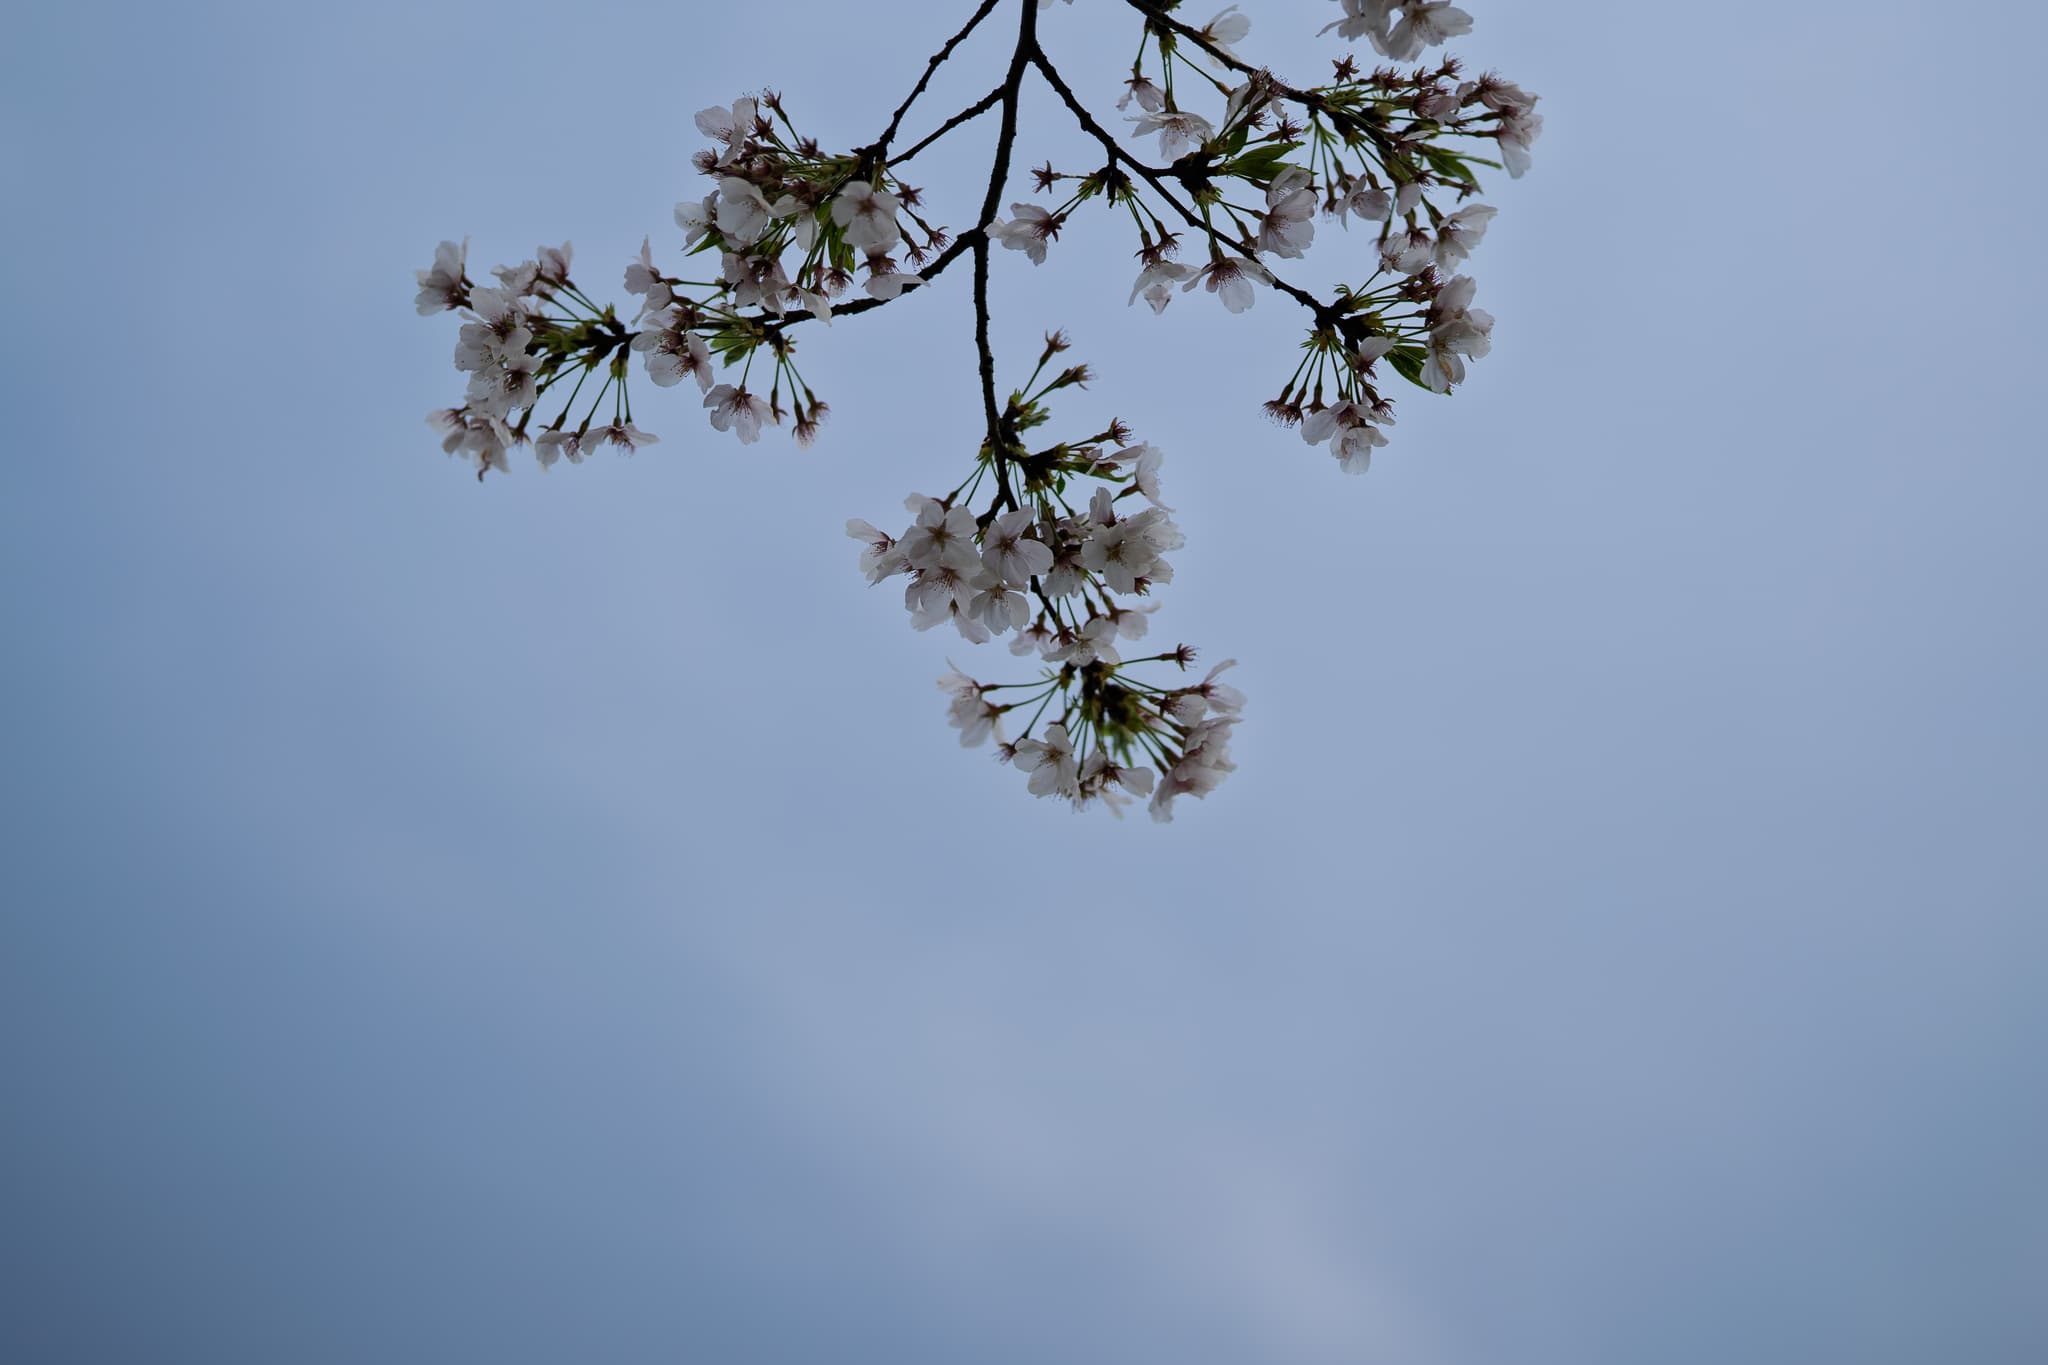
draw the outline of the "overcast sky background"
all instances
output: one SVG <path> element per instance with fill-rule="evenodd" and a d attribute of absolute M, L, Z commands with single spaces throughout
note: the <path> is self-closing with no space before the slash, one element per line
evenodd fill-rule
<path fill-rule="evenodd" d="M 1063 325 L 1102 380 L 1067 408 L 1078 430 L 1115 412 L 1160 446 L 1188 542 L 1154 631 L 1243 661 L 1239 773 L 1167 828 L 1032 801 L 1020 775 L 954 745 L 932 678 L 1012 660 L 907 629 L 894 589 L 868 590 L 840 524 L 952 484 L 977 440 L 966 278 L 803 339 L 805 369 L 836 414 L 815 450 L 718 437 L 679 391 L 636 407 L 654 450 L 475 485 L 420 421 L 458 395 L 451 320 L 415 317 L 413 277 L 441 238 L 471 235 L 473 271 L 571 237 L 581 278 L 610 295 L 644 232 L 673 251 L 698 108 L 771 84 L 829 145 L 867 141 L 962 7 L 497 3 L 29 7 L 0 53 L 8 492 L 0 501 L 8 740 L 0 802 L 0 1359 L 24 1362 L 1149 1362 L 1450 1365 L 2034 1365 L 2048 1357 L 2048 818 L 2039 246 L 2038 7 L 1791 3 L 1744 15 L 1705 7 L 1479 1 L 1466 55 L 1542 93 L 1547 132 L 1474 263 L 1497 345 L 1454 401 L 1405 397 L 1394 443 L 1359 480 L 1258 415 L 1286 372 L 1300 317 L 1276 295 L 1233 319 L 1205 295 L 1129 312 L 1126 231 L 1084 216 L 1040 268 L 1000 253 L 996 342 L 1006 368 Z M 1046 41 L 1105 112 L 1136 27 L 1114 4 L 1049 10 Z M 1339 51 L 1329 2 L 1257 0 L 1248 51 L 1301 79 Z M 1075 146 L 1033 87 L 1019 161 Z M 1303 279 L 1334 282 L 1365 247 L 1327 223 Z M 992 84 L 993 42 L 924 109 L 932 120 Z M 972 212 L 945 172 L 982 156 L 982 129 L 926 182 L 954 227 Z"/>

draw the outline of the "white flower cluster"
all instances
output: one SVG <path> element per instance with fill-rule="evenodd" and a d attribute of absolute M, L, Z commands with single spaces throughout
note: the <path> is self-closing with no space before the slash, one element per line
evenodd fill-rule
<path fill-rule="evenodd" d="M 1170 822 L 1178 796 L 1206 797 L 1236 767 L 1229 755 L 1229 740 L 1245 701 L 1241 692 L 1217 679 L 1236 663 L 1226 659 L 1196 684 L 1169 688 L 1150 685 L 1111 665 L 1067 666 L 1032 683 L 984 684 L 956 670 L 939 680 L 938 687 L 949 696 L 948 721 L 959 731 L 962 746 L 974 747 L 994 738 L 998 758 L 1028 775 L 1027 788 L 1034 796 L 1066 798 L 1079 810 L 1098 802 L 1118 813 L 1132 798 L 1150 796 L 1149 810 L 1155 821 Z M 1036 733 L 1011 741 L 1004 736 L 1008 713 L 1029 710 L 1031 730 L 1055 708 L 1057 716 Z M 1193 651 L 1183 649 L 1159 658 L 1187 666 Z M 1012 691 L 1016 699 L 997 700 Z"/>
<path fill-rule="evenodd" d="M 943 499 L 913 494 L 904 504 L 914 519 L 896 536 L 860 519 L 847 522 L 847 535 L 863 543 L 859 566 L 871 584 L 905 576 L 904 604 L 917 630 L 948 623 L 973 644 L 1010 634 L 1012 654 L 1037 658 L 1046 670 L 1034 683 L 979 684 L 956 671 L 940 684 L 952 697 L 950 717 L 966 746 L 996 738 L 1000 757 L 1029 773 L 1032 793 L 1115 807 L 1130 796 L 1151 795 L 1154 817 L 1168 820 L 1176 796 L 1205 796 L 1231 768 L 1227 740 L 1244 699 L 1216 678 L 1226 663 L 1195 686 L 1163 688 L 1135 678 L 1134 665 L 1167 663 L 1187 668 L 1195 652 L 1186 646 L 1132 660 L 1123 650 L 1149 632 L 1153 588 L 1173 580 L 1168 554 L 1185 544 L 1160 489 L 1164 453 L 1113 423 L 1109 431 L 1036 451 L 984 448 L 968 478 Z M 1087 382 L 1086 366 L 1067 367 L 1033 389 L 1067 339 L 1049 335 L 1039 365 L 1002 414 L 1002 430 L 1022 433 L 1048 422 L 1045 395 Z M 1029 706 L 1029 721 L 1013 742 L 1004 733 L 1003 716 Z"/>
<path fill-rule="evenodd" d="M 589 302 L 570 280 L 571 244 L 539 248 L 534 258 L 514 266 L 494 267 L 498 288 L 474 285 L 466 275 L 466 247 L 443 241 L 430 268 L 418 272 L 418 312 L 457 311 L 463 319 L 454 354 L 455 368 L 469 377 L 463 405 L 430 413 L 427 421 L 443 435 L 443 450 L 469 460 L 480 479 L 489 471 L 509 472 L 509 448 L 531 443 L 544 471 L 565 455 L 574 464 L 606 442 L 630 452 L 657 439 L 633 426 L 623 390 L 624 353 L 629 337 L 608 311 Z M 569 373 L 579 375 L 577 386 L 609 356 L 611 375 L 582 421 L 573 430 L 565 427 L 568 406 L 552 425 L 535 432 L 529 428 L 541 395 Z M 612 420 L 598 421 L 597 404 L 618 380 Z"/>
<path fill-rule="evenodd" d="M 1232 6 L 1197 30 L 1171 18 L 1172 6 L 1129 0 L 1148 16 L 1146 37 L 1119 101 L 1136 135 L 1157 135 L 1162 171 L 1124 155 L 1121 169 L 1069 176 L 1048 167 L 1034 173 L 1042 190 L 1072 179 L 1078 186 L 1065 202 L 1051 209 L 1019 204 L 987 228 L 992 238 L 1043 263 L 1047 244 L 1081 203 L 1098 195 L 1136 220 L 1141 268 L 1128 297 L 1163 312 L 1175 293 L 1204 288 L 1235 314 L 1253 306 L 1262 287 L 1283 291 L 1314 312 L 1305 357 L 1267 411 L 1331 453 L 1345 473 L 1364 473 L 1393 420 L 1393 405 L 1378 388 L 1376 364 L 1428 390 L 1445 394 L 1466 378 L 1466 364 L 1490 350 L 1492 317 L 1471 307 L 1475 282 L 1456 272 L 1482 240 L 1497 210 L 1466 199 L 1478 190 L 1474 147 L 1497 150 L 1511 174 L 1521 175 L 1541 123 L 1533 97 L 1496 75 L 1464 80 L 1454 58 L 1431 69 L 1363 71 L 1346 57 L 1328 86 L 1294 89 L 1238 59 L 1233 47 L 1249 34 L 1249 21 Z M 1471 29 L 1469 14 L 1439 0 L 1342 0 L 1345 16 L 1329 26 L 1402 62 Z M 1275 263 L 1303 258 L 1313 248 L 1318 209 L 1347 227 L 1357 220 L 1376 230 L 1372 277 L 1328 304 L 1280 279 Z M 1176 71 L 1181 91 L 1218 92 L 1223 107 L 1212 116 L 1186 106 L 1176 94 Z M 1208 259 L 1196 265 L 1176 258 L 1189 229 L 1201 237 Z M 1190 51 L 1234 76 L 1235 84 L 1204 73 Z M 1154 200 L 1182 213 L 1187 227 L 1169 226 Z M 1452 208 L 1436 202 L 1446 190 L 1460 201 Z M 1192 205 L 1175 202 L 1175 189 L 1192 194 Z"/>
<path fill-rule="evenodd" d="M 1000 246 L 1042 266 L 1082 205 L 1096 199 L 1135 227 L 1139 270 L 1126 301 L 1162 313 L 1177 294 L 1204 291 L 1235 315 L 1274 293 L 1309 313 L 1308 341 L 1268 412 L 1353 475 L 1367 471 L 1395 418 L 1384 375 L 1448 394 L 1491 349 L 1493 325 L 1465 268 L 1497 214 L 1476 198 L 1482 166 L 1523 175 L 1542 124 L 1535 97 L 1493 73 L 1467 79 L 1453 56 L 1405 69 L 1338 60 L 1328 83 L 1295 88 L 1238 55 L 1252 24 L 1234 3 L 1197 27 L 1176 18 L 1180 0 L 1125 0 L 1144 28 L 1111 132 L 1065 81 L 1036 35 L 1042 0 L 985 0 L 938 51 L 875 141 L 839 153 L 798 132 L 778 93 L 749 94 L 695 115 L 705 145 L 692 159 L 710 189 L 675 206 L 680 250 L 670 264 L 647 238 L 622 279 L 632 309 L 595 302 L 570 279 L 570 247 L 544 248 L 482 287 L 466 275 L 467 246 L 444 241 L 418 279 L 417 310 L 460 315 L 454 362 L 467 387 L 462 404 L 430 415 L 446 449 L 484 473 L 508 468 L 511 448 L 530 443 L 543 470 L 609 445 L 629 453 L 656 440 L 634 425 L 629 385 L 633 356 L 658 389 L 693 383 L 710 426 L 748 444 L 792 416 L 797 443 L 809 444 L 828 411 L 796 366 L 796 334 L 889 304 L 972 255 L 976 352 L 986 426 L 968 477 L 943 496 L 912 495 L 900 533 L 849 521 L 869 582 L 904 578 L 904 604 L 916 629 L 948 624 L 969 643 L 1001 638 L 1042 672 L 1030 683 L 979 683 L 956 671 L 941 683 L 964 744 L 993 741 L 1035 794 L 1116 807 L 1143 795 L 1161 820 L 1181 795 L 1205 796 L 1232 768 L 1227 746 L 1244 700 L 1212 671 L 1198 684 L 1167 687 L 1137 676 L 1146 667 L 1193 664 L 1189 646 L 1133 658 L 1184 539 L 1160 493 L 1161 453 L 1118 423 L 1082 439 L 1033 445 L 1051 393 L 1088 382 L 1086 366 L 1047 369 L 1068 343 L 1053 333 L 1030 378 L 1003 403 L 994 382 L 988 269 Z M 930 222 L 902 169 L 924 149 L 995 109 L 1001 121 L 973 229 L 954 239 Z M 1008 10 L 1017 28 L 1002 83 L 905 149 L 895 138 L 933 76 L 985 19 Z M 1023 83 L 1039 77 L 1104 157 L 1084 174 L 1032 169 L 1038 192 L 1071 191 L 1049 204 L 1009 201 Z M 1343 14 L 1327 27 L 1403 65 L 1471 30 L 1471 17 L 1448 0 L 1338 0 Z M 1365 279 L 1326 297 L 1286 278 L 1316 247 L 1319 216 L 1352 230 Z"/>
<path fill-rule="evenodd" d="M 863 520 L 849 520 L 846 533 L 867 546 L 859 562 L 871 583 L 906 574 L 905 607 L 919 631 L 947 622 L 973 644 L 1015 632 L 1011 651 L 1057 661 L 1119 660 L 1115 640 L 1143 638 L 1149 608 L 1116 603 L 1111 595 L 1139 596 L 1172 579 L 1172 566 L 1163 556 L 1186 543 L 1166 508 L 1156 505 L 1119 514 L 1116 497 L 1107 486 L 1097 488 L 1081 514 L 1028 505 L 979 519 L 967 506 L 914 493 L 905 502 L 915 519 L 900 536 L 891 536 Z M 1157 448 L 1140 445 L 1105 457 L 1112 462 L 1157 467 Z M 1135 476 L 1125 492 L 1140 491 Z"/>

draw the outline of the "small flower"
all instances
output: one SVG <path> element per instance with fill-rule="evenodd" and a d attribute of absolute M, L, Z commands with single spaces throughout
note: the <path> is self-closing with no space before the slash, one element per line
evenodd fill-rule
<path fill-rule="evenodd" d="M 1491 220 L 1498 213 L 1495 208 L 1481 204 L 1472 204 L 1446 217 L 1437 227 L 1437 242 L 1434 254 L 1435 263 L 1441 268 L 1450 269 L 1469 258 L 1472 249 L 1480 243 Z"/>
<path fill-rule="evenodd" d="M 894 539 L 863 519 L 849 519 L 846 524 L 847 535 L 866 544 L 859 562 L 862 572 L 870 584 L 878 584 L 886 578 L 909 570 L 906 558 Z"/>
<path fill-rule="evenodd" d="M 1428 268 L 1434 259 L 1437 244 L 1426 229 L 1417 226 L 1391 233 L 1381 245 L 1380 255 L 1383 267 L 1398 274 L 1415 275 Z"/>
<path fill-rule="evenodd" d="M 456 368 L 468 372 L 478 372 L 496 368 L 504 362 L 525 352 L 533 341 L 533 334 L 527 325 L 531 319 L 524 298 L 507 290 L 477 288 L 470 292 L 471 309 L 477 320 L 463 325 L 458 336 L 454 359 Z"/>
<path fill-rule="evenodd" d="M 1163 259 L 1146 265 L 1133 285 L 1127 305 L 1134 303 L 1142 292 L 1155 314 L 1162 312 L 1172 298 L 1172 285 L 1186 280 L 1197 273 L 1196 268 Z"/>
<path fill-rule="evenodd" d="M 1268 211 L 1261 220 L 1257 244 L 1258 250 L 1291 259 L 1301 257 L 1312 243 L 1317 202 L 1309 171 L 1291 165 L 1274 178 L 1267 191 Z"/>
<path fill-rule="evenodd" d="M 1215 46 L 1228 52 L 1233 44 L 1241 41 L 1248 35 L 1251 25 L 1250 18 L 1238 11 L 1238 5 L 1232 4 L 1209 21 L 1200 31 L 1202 37 Z"/>
<path fill-rule="evenodd" d="M 572 243 L 565 241 L 559 248 L 537 247 L 538 284 L 551 289 L 567 284 L 573 251 Z"/>
<path fill-rule="evenodd" d="M 1425 48 L 1440 45 L 1450 38 L 1469 33 L 1473 25 L 1472 16 L 1444 0 L 1403 0 L 1399 7 L 1399 17 L 1382 46 L 1376 39 L 1375 47 L 1394 61 L 1410 61 L 1420 56 Z"/>
<path fill-rule="evenodd" d="M 1353 182 L 1337 204 L 1337 214 L 1348 230 L 1348 216 L 1355 214 L 1363 221 L 1370 223 L 1384 222 L 1392 210 L 1392 198 L 1386 190 L 1361 177 Z"/>
<path fill-rule="evenodd" d="M 417 312 L 423 316 L 456 308 L 467 302 L 465 267 L 467 240 L 459 245 L 451 241 L 442 241 L 437 248 L 432 266 L 428 269 L 415 272 L 419 290 L 416 299 Z"/>
<path fill-rule="evenodd" d="M 1187 111 L 1164 109 L 1132 117 L 1134 135 L 1159 132 L 1161 157 L 1169 163 L 1206 143 L 1214 134 L 1214 127 L 1202 116 Z"/>
<path fill-rule="evenodd" d="M 1490 352 L 1490 334 L 1495 321 L 1487 311 L 1469 308 L 1477 286 L 1472 277 L 1459 275 L 1441 287 L 1425 318 L 1429 327 L 1428 356 L 1420 375 L 1425 386 L 1437 392 L 1447 392 L 1465 379 L 1464 358 L 1481 359 Z"/>
<path fill-rule="evenodd" d="M 501 367 L 485 369 L 473 374 L 469 382 L 467 397 L 469 405 L 484 416 L 503 418 L 512 410 L 531 407 L 537 397 L 537 359 L 530 355 L 521 354 L 506 357 Z"/>
<path fill-rule="evenodd" d="M 1047 243 L 1058 235 L 1063 219 L 1038 206 L 1014 202 L 1011 206 L 1015 218 L 1007 222 L 1000 218 L 992 218 L 985 229 L 988 236 L 1008 248 L 1024 251 L 1034 264 L 1042 264 L 1046 258 Z"/>
<path fill-rule="evenodd" d="M 904 289 L 925 283 L 919 275 L 898 272 L 893 261 L 886 257 L 869 257 L 867 264 L 870 274 L 864 287 L 872 297 L 886 301 L 896 299 Z"/>
<path fill-rule="evenodd" d="M 960 742 L 963 747 L 975 747 L 994 734 L 998 741 L 1002 740 L 1000 720 L 1002 709 L 988 701 L 980 685 L 957 670 L 938 680 L 937 687 L 953 698 L 949 706 L 949 724 L 962 731 Z"/>
<path fill-rule="evenodd" d="M 763 420 L 773 417 L 768 404 L 762 399 L 750 393 L 744 387 L 722 384 L 709 390 L 704 396 L 704 406 L 711 410 L 710 421 L 718 431 L 734 430 L 744 445 L 758 441 Z"/>
<path fill-rule="evenodd" d="M 1253 282 L 1270 283 L 1271 276 L 1255 261 L 1244 257 L 1225 256 L 1214 259 L 1183 284 L 1183 292 L 1193 289 L 1197 284 L 1204 284 L 1207 290 L 1217 295 L 1229 312 L 1240 313 L 1252 307 L 1255 301 Z"/>
<path fill-rule="evenodd" d="M 1038 540 L 1027 538 L 1033 526 L 1034 514 L 1029 507 L 1013 510 L 995 519 L 984 534 L 980 556 L 983 566 L 1001 581 L 1015 588 L 1028 588 L 1032 577 L 1049 572 L 1053 563 L 1053 552 Z"/>
<path fill-rule="evenodd" d="M 759 240 L 772 221 L 771 207 L 759 189 L 749 181 L 736 176 L 726 176 L 719 181 L 719 195 L 715 215 L 715 223 L 720 233 L 731 243 L 741 246 L 748 246 Z"/>
<path fill-rule="evenodd" d="M 714 190 L 701 201 L 676 203 L 674 211 L 675 222 L 685 233 L 685 246 L 692 246 L 715 225 L 719 194 Z"/>
<path fill-rule="evenodd" d="M 712 106 L 695 115 L 696 126 L 705 136 L 723 144 L 715 163 L 719 168 L 728 165 L 740 155 L 755 126 L 758 116 L 757 102 L 751 97 L 741 97 L 729 109 Z"/>
<path fill-rule="evenodd" d="M 642 296 L 641 316 L 666 308 L 672 301 L 673 295 L 669 285 L 654 264 L 651 255 L 651 239 L 644 236 L 638 259 L 626 268 L 623 285 L 627 292 Z"/>
<path fill-rule="evenodd" d="M 968 615 L 985 624 L 992 633 L 999 634 L 1022 628 L 1031 616 L 1029 602 L 1025 594 L 985 569 L 974 581 L 975 590 L 968 607 Z"/>
<path fill-rule="evenodd" d="M 1117 109 L 1124 110 L 1135 99 L 1143 111 L 1157 113 L 1165 108 L 1164 92 L 1140 72 L 1135 71 L 1125 83 L 1127 89 L 1117 102 Z"/>
<path fill-rule="evenodd" d="M 831 212 L 834 222 L 840 226 L 849 245 L 869 255 L 885 255 L 896 247 L 901 240 L 901 231 L 896 219 L 901 204 L 896 197 L 861 180 L 846 185 L 832 201 Z"/>
<path fill-rule="evenodd" d="M 705 342 L 697 334 L 682 327 L 679 310 L 671 306 L 650 320 L 650 325 L 634 337 L 631 348 L 644 354 L 646 371 L 652 382 L 663 387 L 675 386 L 686 376 L 696 379 L 702 394 L 710 389 L 712 382 L 711 354 Z"/>
<path fill-rule="evenodd" d="M 1035 796 L 1058 795 L 1071 797 L 1078 795 L 1079 775 L 1072 742 L 1063 723 L 1056 722 L 1048 726 L 1044 740 L 1025 739 L 1017 742 L 1013 761 L 1018 768 L 1032 774 L 1027 787 Z"/>
<path fill-rule="evenodd" d="M 907 530 L 900 543 L 907 563 L 918 570 L 934 570 L 947 566 L 962 575 L 970 575 L 980 568 L 981 562 L 975 543 L 977 528 L 974 514 L 964 506 L 950 508 L 932 500 L 922 506 L 912 527 Z"/>
<path fill-rule="evenodd" d="M 1109 458 L 1116 463 L 1132 465 L 1132 486 L 1136 487 L 1141 495 L 1155 506 L 1170 511 L 1162 501 L 1158 473 L 1165 457 L 1163 452 L 1149 443 L 1143 443 L 1116 452 Z"/>
<path fill-rule="evenodd" d="M 625 454 L 632 455 L 637 448 L 658 443 L 659 438 L 636 428 L 630 422 L 621 421 L 590 429 L 584 436 L 581 443 L 586 453 L 595 451 L 600 444 L 607 443 L 624 448 Z"/>
<path fill-rule="evenodd" d="M 1543 116 L 1527 111 L 1504 114 L 1499 130 L 1496 133 L 1502 155 L 1503 164 L 1512 178 L 1520 178 L 1531 166 L 1531 146 L 1542 130 Z"/>
<path fill-rule="evenodd" d="M 580 464 L 586 452 L 582 432 L 571 432 L 556 428 L 549 428 L 539 433 L 534 440 L 536 456 L 543 471 L 550 469 L 559 458 L 565 457 L 573 464 Z"/>

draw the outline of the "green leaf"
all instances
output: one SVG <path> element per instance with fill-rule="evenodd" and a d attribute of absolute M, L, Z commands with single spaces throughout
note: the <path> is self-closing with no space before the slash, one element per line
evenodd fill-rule
<path fill-rule="evenodd" d="M 1286 167 L 1286 158 L 1301 146 L 1300 142 L 1261 145 L 1222 164 L 1219 169 L 1222 173 L 1243 178 L 1263 188 L 1271 183 Z"/>

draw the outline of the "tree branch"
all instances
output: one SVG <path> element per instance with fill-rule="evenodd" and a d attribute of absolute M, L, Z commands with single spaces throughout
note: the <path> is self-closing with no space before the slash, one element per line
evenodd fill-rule
<path fill-rule="evenodd" d="M 1228 241 L 1205 220 L 1179 201 L 1167 187 L 1161 174 L 1132 156 L 1113 135 L 1106 130 L 1080 101 L 1042 52 L 1034 52 L 1033 63 L 1086 132 L 1095 138 L 1115 160 L 1127 166 L 1186 221 L 1213 242 L 1220 240 L 1250 255 L 1249 244 Z M 1287 282 L 1261 266 L 1273 287 L 1312 311 L 1320 324 L 1334 319 L 1334 311 L 1313 295 Z"/>
<path fill-rule="evenodd" d="M 1004 87 L 999 85 L 978 101 L 950 118 L 936 130 L 914 145 L 908 151 L 889 159 L 890 166 L 900 166 L 952 131 L 993 108 L 1004 95 Z"/>
<path fill-rule="evenodd" d="M 914 87 L 895 111 L 887 128 L 879 139 L 868 149 L 878 154 L 884 152 L 897 133 L 905 115 L 925 90 L 936 71 L 952 53 L 999 4 L 1002 0 L 984 0 L 964 26 L 945 43 L 928 61 L 926 68 Z"/>
<path fill-rule="evenodd" d="M 996 405 L 993 354 L 989 336 L 989 310 L 988 291 L 990 240 L 985 229 L 996 213 L 1008 178 L 1024 73 L 1034 59 L 1041 59 L 1036 38 L 1037 0 L 1019 0 L 1020 16 L 1018 38 L 1002 88 L 1002 120 L 988 184 L 978 218 L 968 234 L 975 260 L 974 295 L 977 355 L 989 445 L 1002 498 L 1015 506 L 1007 475 L 1008 460 L 1002 418 Z"/>

